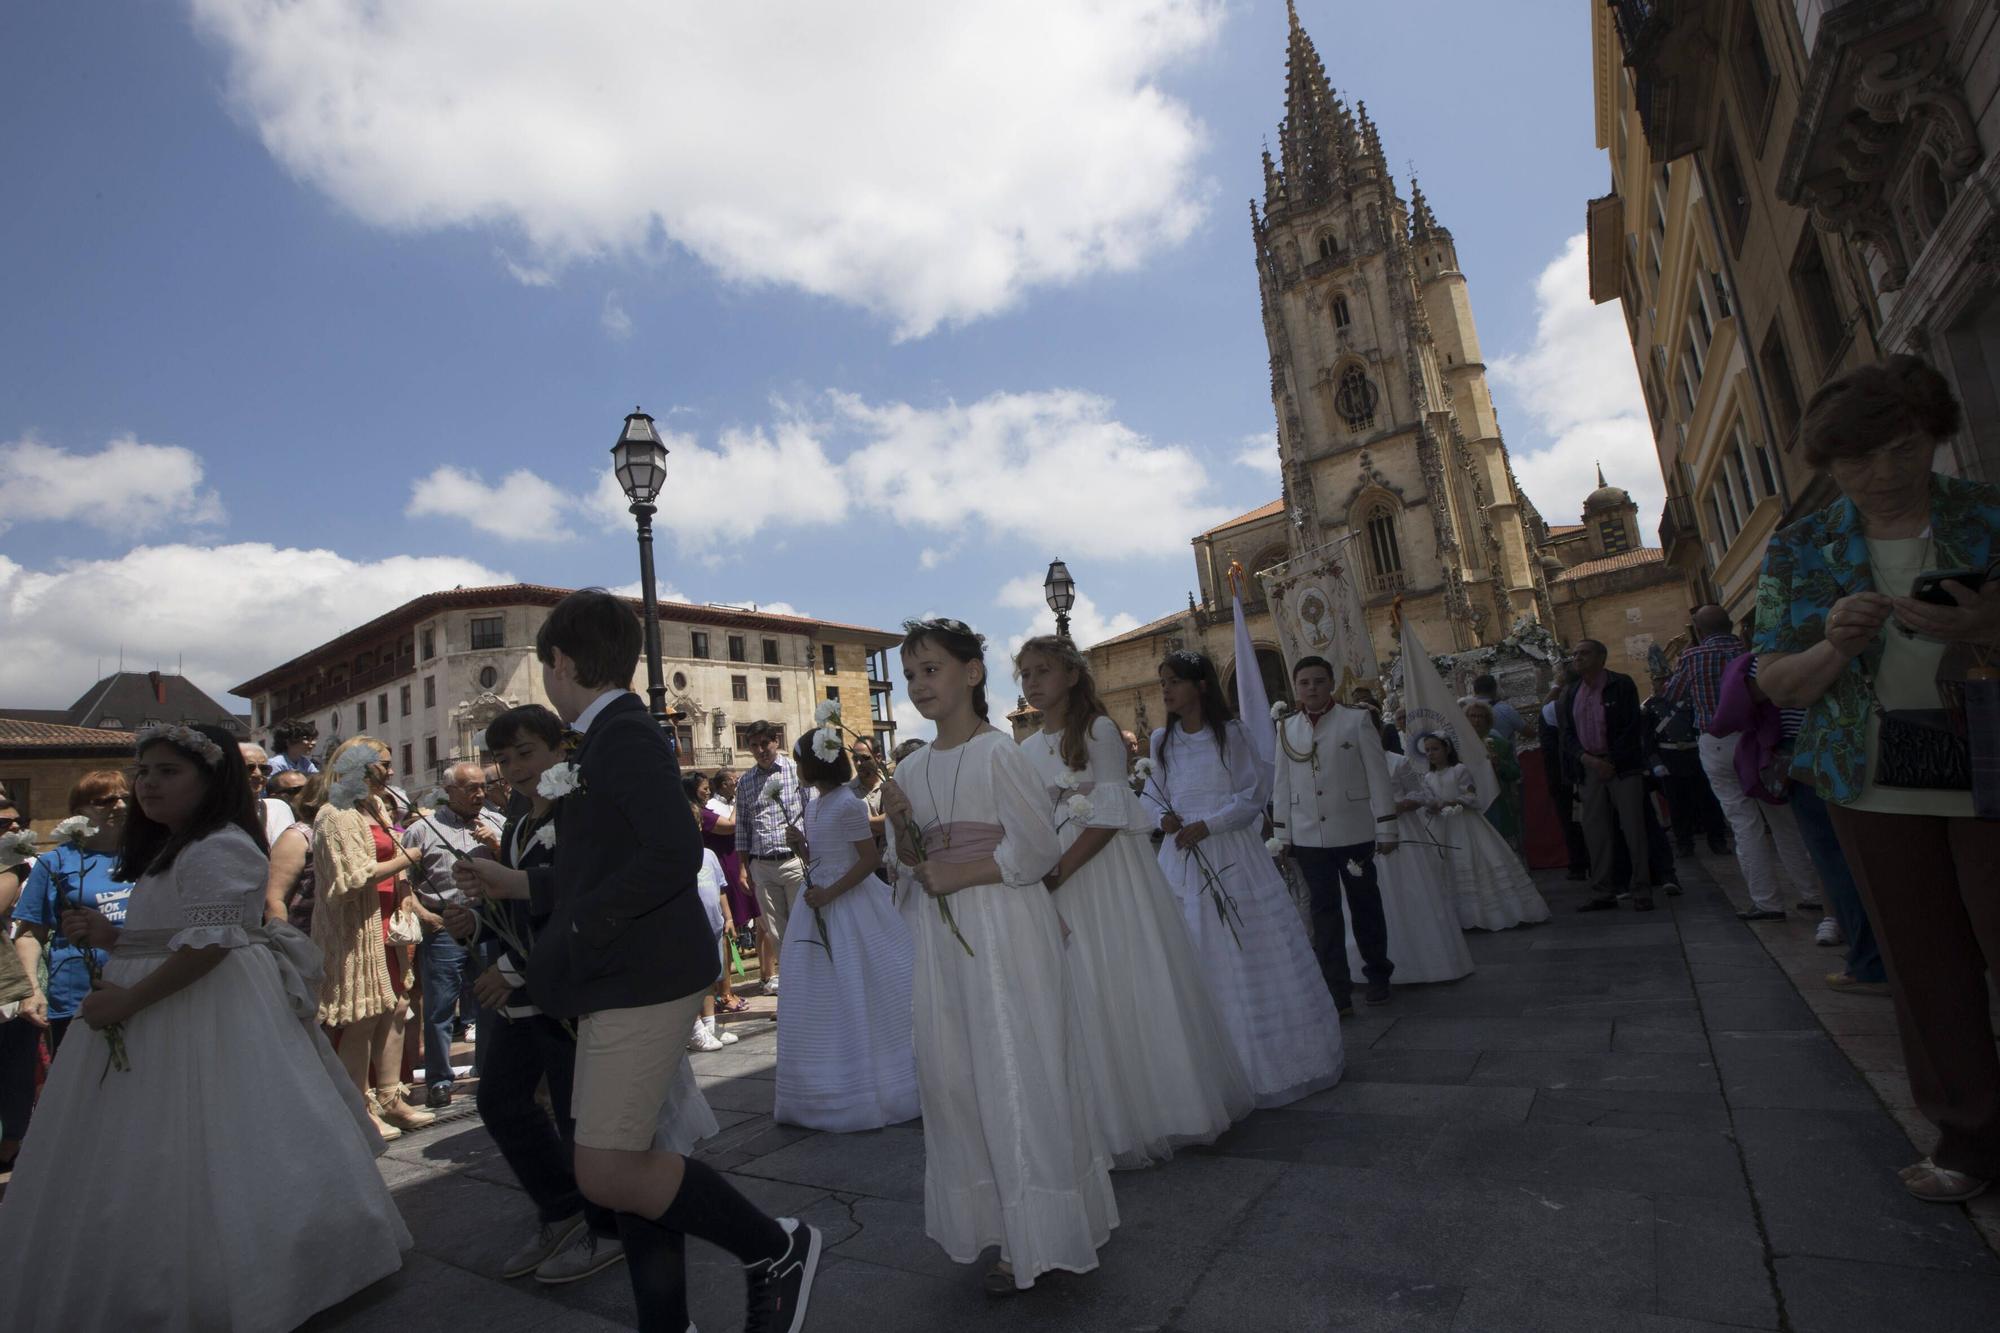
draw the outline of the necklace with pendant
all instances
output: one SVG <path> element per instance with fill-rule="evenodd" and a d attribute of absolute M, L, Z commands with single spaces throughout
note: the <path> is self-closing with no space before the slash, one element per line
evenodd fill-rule
<path fill-rule="evenodd" d="M 962 775 L 964 747 L 971 742 L 969 738 L 957 748 L 957 762 L 950 790 L 950 807 L 941 823 L 941 848 L 948 849 L 951 843 L 959 779 Z M 940 809 L 932 784 L 930 769 L 933 765 L 927 762 L 924 771 L 927 794 L 930 798 L 934 814 Z M 933 749 L 931 753 L 934 758 L 937 751 Z"/>

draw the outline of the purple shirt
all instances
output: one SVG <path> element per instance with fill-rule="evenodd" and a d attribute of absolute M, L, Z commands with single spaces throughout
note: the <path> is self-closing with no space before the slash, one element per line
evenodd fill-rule
<path fill-rule="evenodd" d="M 1609 676 L 1605 672 L 1593 685 L 1587 678 L 1579 682 L 1573 702 L 1572 719 L 1580 747 L 1585 753 L 1603 755 L 1608 749 L 1603 698 L 1604 685 Z"/>

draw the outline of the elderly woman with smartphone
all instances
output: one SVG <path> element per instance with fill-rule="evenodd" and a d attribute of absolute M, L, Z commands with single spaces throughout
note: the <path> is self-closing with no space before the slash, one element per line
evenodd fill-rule
<path fill-rule="evenodd" d="M 1934 452 L 1960 427 L 1960 408 L 1941 375 L 1920 359 L 1905 354 L 1824 384 L 1808 406 L 1800 432 L 1804 456 L 1837 484 L 1842 498 L 1773 536 L 1762 572 L 1757 613 L 1758 684 L 1775 705 L 1807 709 L 1796 743 L 1793 774 L 1825 799 L 1885 958 L 1915 1100 L 1941 1133 L 1935 1154 L 1901 1172 L 1905 1188 L 1921 1199 L 1951 1203 L 1975 1196 L 2000 1174 L 2000 1064 L 1988 1010 L 1986 971 L 2000 972 L 2000 898 L 1993 893 L 1993 866 L 2000 863 L 2000 822 L 1975 816 L 1969 747 L 1958 685 L 2000 663 L 2000 488 L 1935 473 Z"/>

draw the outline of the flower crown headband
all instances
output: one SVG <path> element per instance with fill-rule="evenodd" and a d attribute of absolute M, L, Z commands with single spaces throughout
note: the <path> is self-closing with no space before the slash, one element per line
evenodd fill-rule
<path fill-rule="evenodd" d="M 211 768 L 218 768 L 224 760 L 223 750 L 216 742 L 185 724 L 156 724 L 141 729 L 137 734 L 137 752 L 156 742 L 164 741 L 198 756 Z"/>

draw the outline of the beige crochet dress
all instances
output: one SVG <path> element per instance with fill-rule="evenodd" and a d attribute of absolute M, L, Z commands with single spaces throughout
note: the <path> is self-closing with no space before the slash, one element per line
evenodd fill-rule
<path fill-rule="evenodd" d="M 369 819 L 359 811 L 328 806 L 321 809 L 314 821 L 315 906 L 311 935 L 325 957 L 320 993 L 319 1021 L 330 1027 L 340 1027 L 386 1013 L 397 1003 L 388 972 L 378 889 L 371 881 L 377 861 Z"/>

